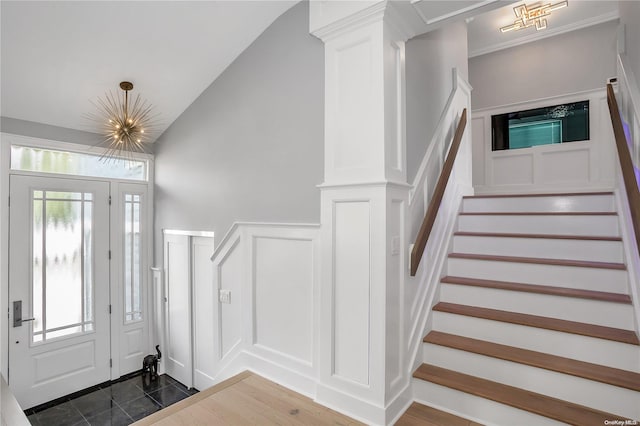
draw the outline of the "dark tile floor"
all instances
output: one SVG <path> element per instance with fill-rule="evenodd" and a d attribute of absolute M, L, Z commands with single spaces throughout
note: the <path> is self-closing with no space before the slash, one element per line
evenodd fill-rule
<path fill-rule="evenodd" d="M 25 411 L 31 424 L 35 426 L 97 425 L 112 426 L 128 425 L 161 409 L 194 394 L 196 390 L 187 388 L 169 376 L 161 374 L 156 381 L 144 382 L 141 375 L 114 383 L 102 385 L 91 392 L 77 397 L 66 398 L 56 405 L 43 409 L 31 409 Z"/>

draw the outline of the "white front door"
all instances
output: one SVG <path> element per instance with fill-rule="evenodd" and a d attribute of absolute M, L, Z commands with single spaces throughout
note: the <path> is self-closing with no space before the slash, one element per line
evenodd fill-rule
<path fill-rule="evenodd" d="M 13 175 L 10 178 L 10 233 L 9 301 L 11 314 L 9 320 L 9 384 L 19 403 L 25 409 L 110 379 L 110 350 L 109 290 L 110 286 L 109 251 L 109 182 Z"/>

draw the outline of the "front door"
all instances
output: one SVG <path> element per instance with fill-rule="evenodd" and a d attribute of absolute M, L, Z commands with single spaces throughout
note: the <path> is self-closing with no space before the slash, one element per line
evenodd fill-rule
<path fill-rule="evenodd" d="M 19 403 L 25 409 L 110 379 L 110 331 L 109 308 L 110 275 L 109 264 L 109 182 L 13 175 L 10 179 L 10 233 L 9 301 L 10 307 L 9 330 L 9 383 Z"/>

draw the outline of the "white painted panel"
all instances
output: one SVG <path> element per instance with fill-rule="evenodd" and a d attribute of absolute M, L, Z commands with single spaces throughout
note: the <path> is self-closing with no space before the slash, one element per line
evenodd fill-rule
<path fill-rule="evenodd" d="M 369 383 L 370 343 L 370 208 L 368 202 L 339 202 L 334 204 L 334 280 L 333 284 L 334 298 L 333 338 L 334 352 L 334 366 L 333 371 L 335 375 L 366 385 Z"/>
<path fill-rule="evenodd" d="M 493 255 L 530 257 L 579 260 L 623 263 L 622 241 L 579 240 L 571 239 L 535 238 L 496 237 L 482 236 L 468 236 L 458 235 L 453 238 L 453 251 L 459 253 L 467 253 Z"/>
<path fill-rule="evenodd" d="M 361 105 L 371 105 L 372 95 L 372 55 L 373 41 L 368 36 L 344 47 L 335 52 L 336 69 L 336 82 L 338 86 L 336 111 L 337 139 L 333 144 L 334 156 L 331 160 L 335 169 L 343 169 L 364 168 L 374 164 L 374 150 L 368 149 L 368 145 L 372 139 L 371 131 L 372 127 L 365 125 L 370 119 L 370 111 Z M 349 120 L 344 119 L 349 116 Z"/>
<path fill-rule="evenodd" d="M 533 155 L 531 152 L 518 155 L 494 155 L 492 165 L 493 185 L 502 185 L 531 184 L 534 182 L 534 172 Z"/>
<path fill-rule="evenodd" d="M 489 198 L 477 197 L 465 198 L 463 202 L 463 211 L 466 212 L 610 212 L 615 211 L 614 206 L 614 197 L 611 193 L 610 195 L 598 195 L 550 196 L 522 197 L 493 197 Z"/>
<path fill-rule="evenodd" d="M 124 358 L 128 358 L 142 355 L 143 349 L 144 338 L 142 334 L 143 330 L 141 327 L 136 329 L 130 330 L 124 332 L 126 341 L 126 347 L 123 352 Z"/>
<path fill-rule="evenodd" d="M 215 310 L 213 305 L 217 302 L 213 279 L 213 265 L 210 258 L 214 250 L 214 239 L 210 237 L 191 237 L 191 252 L 193 299 L 193 329 L 194 339 L 193 343 L 194 377 L 194 386 L 199 389 L 204 389 L 207 382 L 203 381 L 201 375 L 211 377 L 215 375 L 216 360 L 215 343 L 215 326 L 218 320 L 214 316 Z"/>
<path fill-rule="evenodd" d="M 220 281 L 220 289 L 229 290 L 231 293 L 231 304 L 220 304 L 220 358 L 222 359 L 240 342 L 242 334 L 242 314 L 241 305 L 242 279 L 243 269 L 248 266 L 243 263 L 242 254 L 239 249 L 239 245 L 235 245 L 230 251 L 218 267 L 218 272 Z"/>
<path fill-rule="evenodd" d="M 401 380 L 404 353 L 403 322 L 404 309 L 402 303 L 404 292 L 403 258 L 400 248 L 404 246 L 403 228 L 405 211 L 403 202 L 399 200 L 393 200 L 388 208 L 387 251 L 387 283 L 394 283 L 386 286 L 386 327 L 385 331 L 387 352 L 385 369 L 387 386 L 391 386 Z"/>
<path fill-rule="evenodd" d="M 514 262 L 504 262 L 469 259 L 449 258 L 448 263 L 448 275 L 482 279 L 490 279 L 531 284 L 538 284 L 590 290 L 628 294 L 628 279 L 626 270 L 616 270 L 597 268 L 548 265 L 544 264 L 526 264 Z"/>
<path fill-rule="evenodd" d="M 385 40 L 385 71 L 389 76 L 385 88 L 385 168 L 388 179 L 402 181 L 406 181 L 405 165 L 406 161 L 405 154 L 405 121 L 404 58 L 404 44 Z"/>
<path fill-rule="evenodd" d="M 590 140 L 567 143 L 536 146 L 529 148 L 506 151 L 491 151 L 490 139 L 492 130 L 486 127 L 482 136 L 474 134 L 474 139 L 484 139 L 484 157 L 474 156 L 474 169 L 484 167 L 486 182 L 474 181 L 477 193 L 538 192 L 596 190 L 610 189 L 614 187 L 615 164 L 614 151 L 605 91 L 600 89 L 530 101 L 473 111 L 474 120 L 485 120 L 485 127 L 489 126 L 491 116 L 505 113 L 586 100 L 590 101 Z M 524 160 L 523 156 L 529 156 L 530 164 Z"/>
<path fill-rule="evenodd" d="M 442 283 L 440 290 L 440 301 L 520 313 L 542 316 L 630 330 L 634 329 L 634 318 L 633 309 L 630 304 L 624 304 L 579 298 L 563 297 L 550 295 L 510 291 L 488 288 L 448 284 Z"/>
<path fill-rule="evenodd" d="M 34 384 L 36 385 L 65 376 L 71 376 L 77 373 L 90 369 L 95 368 L 95 345 L 94 341 L 89 341 L 78 344 L 60 348 L 62 349 L 53 350 L 33 356 L 33 364 L 35 371 Z"/>
<path fill-rule="evenodd" d="M 640 408 L 638 392 L 628 389 L 570 375 L 558 373 L 541 368 L 536 368 L 521 364 L 432 344 L 424 344 L 424 358 L 431 364 L 451 370 L 549 396 L 633 419 L 640 418 Z"/>
<path fill-rule="evenodd" d="M 190 288 L 189 237 L 182 235 L 165 235 L 165 257 L 167 306 L 166 311 L 167 342 L 166 365 L 167 373 L 188 387 L 192 385 L 192 370 L 191 359 L 192 355 Z"/>
<path fill-rule="evenodd" d="M 470 418 L 482 424 L 499 425 L 521 425 L 554 426 L 567 425 L 556 421 L 486 399 L 429 382 L 413 378 L 412 383 L 415 400 L 420 403 L 452 413 Z"/>
<path fill-rule="evenodd" d="M 581 150 L 541 152 L 540 164 L 541 169 L 540 178 L 540 182 L 545 183 L 577 182 L 582 183 L 588 183 L 590 179 L 590 166 L 589 149 L 579 149 Z"/>
<path fill-rule="evenodd" d="M 313 355 L 313 245 L 313 241 L 281 238 L 265 238 L 257 237 L 254 241 L 255 317 L 256 343 L 306 363 L 311 363 Z"/>
<path fill-rule="evenodd" d="M 472 160 L 473 164 L 472 173 L 472 181 L 474 186 L 483 185 L 485 184 L 485 117 L 474 117 L 472 120 L 472 128 L 471 126 L 472 136 L 471 140 L 472 146 Z"/>
<path fill-rule="evenodd" d="M 640 372 L 640 359 L 637 346 L 608 340 L 520 325 L 434 311 L 433 316 L 433 329 L 438 331 L 536 351 L 632 371 Z"/>

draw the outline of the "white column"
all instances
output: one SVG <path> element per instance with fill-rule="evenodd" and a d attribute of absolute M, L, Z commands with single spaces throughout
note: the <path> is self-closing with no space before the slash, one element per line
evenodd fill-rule
<path fill-rule="evenodd" d="M 405 133 L 405 102 L 404 43 L 409 37 L 391 2 L 319 2 L 311 2 L 311 32 L 325 42 L 325 180 L 321 186 L 322 266 L 320 313 L 319 362 L 320 375 L 316 398 L 320 402 L 371 424 L 387 424 L 393 414 L 405 405 L 410 395 L 407 367 L 403 365 L 406 342 L 402 342 L 403 294 L 406 260 L 404 222 L 409 186 L 406 182 Z"/>

